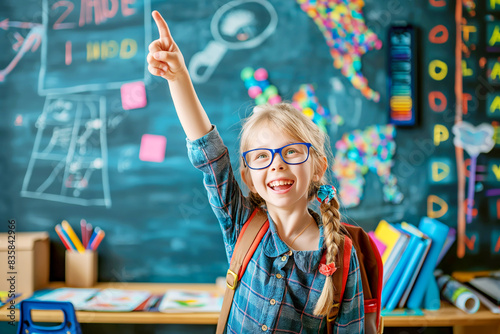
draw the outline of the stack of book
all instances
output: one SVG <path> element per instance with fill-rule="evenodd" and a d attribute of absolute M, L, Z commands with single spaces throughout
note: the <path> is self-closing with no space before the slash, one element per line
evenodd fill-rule
<path fill-rule="evenodd" d="M 391 224 L 383 220 L 378 225 L 374 232 L 369 232 L 381 255 L 384 268 L 382 298 L 381 304 L 387 311 L 407 307 L 413 309 L 427 308 L 432 310 L 431 306 L 423 305 L 423 296 L 426 295 L 426 302 L 431 301 L 429 289 L 435 297 L 434 302 L 439 309 L 439 293 L 433 273 L 436 266 L 455 240 L 455 230 L 449 228 L 434 219 L 423 217 L 418 228 L 405 222 L 398 224 Z"/>

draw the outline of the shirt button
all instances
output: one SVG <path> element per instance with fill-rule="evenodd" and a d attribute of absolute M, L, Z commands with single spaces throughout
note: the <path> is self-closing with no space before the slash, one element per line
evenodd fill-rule
<path fill-rule="evenodd" d="M 276 274 L 276 278 L 281 279 L 282 277 L 282 275 L 280 274 Z"/>
<path fill-rule="evenodd" d="M 290 256 L 294 254 L 293 253 L 291 249 L 287 254 Z"/>
<path fill-rule="evenodd" d="M 265 325 L 264 325 L 261 327 L 262 331 L 267 331 L 268 327 Z"/>
<path fill-rule="evenodd" d="M 276 300 L 275 299 L 271 299 L 270 302 L 271 305 L 275 305 L 276 304 Z"/>
<path fill-rule="evenodd" d="M 287 257 L 286 256 L 282 256 L 281 260 L 283 261 L 283 262 L 287 260 Z"/>

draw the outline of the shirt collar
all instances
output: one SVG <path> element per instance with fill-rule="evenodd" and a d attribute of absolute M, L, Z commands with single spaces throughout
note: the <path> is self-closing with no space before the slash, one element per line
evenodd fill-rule
<path fill-rule="evenodd" d="M 307 273 L 312 272 L 316 270 L 322 257 L 324 244 L 323 227 L 320 216 L 316 212 L 311 209 L 308 209 L 310 214 L 313 216 L 320 230 L 320 237 L 318 246 L 318 250 L 310 251 L 293 251 L 295 263 L 300 270 Z M 288 245 L 279 237 L 276 226 L 268 211 L 269 226 L 269 230 L 264 237 L 263 244 L 264 250 L 264 254 L 269 257 L 276 257 L 285 255 L 290 249 Z"/>

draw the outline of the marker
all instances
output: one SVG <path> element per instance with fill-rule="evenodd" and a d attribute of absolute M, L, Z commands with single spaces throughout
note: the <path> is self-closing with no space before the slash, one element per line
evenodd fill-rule
<path fill-rule="evenodd" d="M 104 237 L 105 236 L 105 232 L 102 230 L 100 230 L 97 234 L 97 235 L 93 241 L 91 245 L 91 249 L 94 251 L 95 251 Z"/>
<path fill-rule="evenodd" d="M 93 229 L 92 224 L 88 223 L 86 225 L 86 235 L 87 245 L 86 243 L 85 248 L 87 248 L 91 238 L 93 231 Z"/>
<path fill-rule="evenodd" d="M 61 233 L 63 236 L 67 244 L 71 249 L 72 250 L 76 250 L 76 248 L 75 246 L 69 237 L 66 231 L 59 225 L 58 224 Z"/>
<path fill-rule="evenodd" d="M 81 219 L 80 224 L 81 229 L 82 243 L 84 248 L 86 248 L 88 241 L 87 235 L 86 226 L 87 225 L 85 219 Z"/>
<path fill-rule="evenodd" d="M 101 229 L 98 227 L 97 226 L 94 230 L 94 231 L 87 245 L 86 249 L 90 250 L 92 249 L 91 246 L 98 233 Z"/>
<path fill-rule="evenodd" d="M 62 223 L 62 227 L 67 233 L 69 237 L 73 243 L 76 248 L 78 252 L 82 253 L 86 250 L 85 249 L 80 241 L 76 235 L 74 231 L 66 220 L 63 220 Z"/>
<path fill-rule="evenodd" d="M 72 251 L 72 249 L 71 247 L 66 240 L 66 239 L 61 230 L 61 226 L 59 224 L 55 226 L 55 230 L 62 242 L 65 247 L 68 251 Z"/>

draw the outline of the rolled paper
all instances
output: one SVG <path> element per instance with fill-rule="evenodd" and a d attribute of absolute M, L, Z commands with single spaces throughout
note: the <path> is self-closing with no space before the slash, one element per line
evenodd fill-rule
<path fill-rule="evenodd" d="M 478 297 L 469 289 L 464 285 L 454 279 L 448 275 L 443 275 L 437 278 L 437 282 L 443 296 L 447 300 L 458 308 L 470 314 L 475 313 L 478 311 L 480 304 Z"/>

